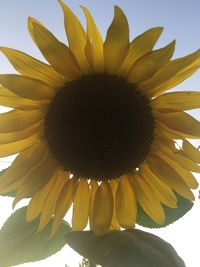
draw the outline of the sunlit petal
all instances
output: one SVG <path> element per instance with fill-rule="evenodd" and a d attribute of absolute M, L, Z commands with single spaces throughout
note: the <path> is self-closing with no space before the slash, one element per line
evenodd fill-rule
<path fill-rule="evenodd" d="M 164 160 L 156 155 L 150 155 L 152 156 L 148 159 L 148 163 L 151 170 L 155 175 L 161 179 L 161 181 L 162 181 L 173 189 L 178 193 L 184 197 L 190 200 L 194 200 L 194 198 L 193 194 L 189 188 L 186 184 L 182 179 L 182 177 L 178 174 L 176 170 L 175 170 Z"/>
<path fill-rule="evenodd" d="M 74 192 L 73 205 L 72 225 L 73 230 L 80 231 L 78 230 L 83 230 L 86 226 L 88 221 L 89 209 L 90 195 L 90 191 L 88 183 L 86 179 L 81 179 L 77 184 Z"/>
<path fill-rule="evenodd" d="M 33 100 L 26 98 L 21 97 L 15 94 L 6 88 L 2 86 L 0 86 L 0 105 L 4 106 L 21 110 L 28 110 L 41 109 L 46 108 L 46 106 L 50 103 L 50 99 L 42 100 Z"/>
<path fill-rule="evenodd" d="M 94 201 L 93 212 L 92 224 L 94 229 L 95 234 L 100 235 L 107 233 L 109 230 L 112 218 L 113 212 L 113 197 L 112 192 L 108 183 L 103 181 L 97 190 Z"/>
<path fill-rule="evenodd" d="M 54 95 L 55 93 L 53 89 L 43 82 L 37 79 L 32 78 L 25 76 L 13 74 L 0 74 L 0 83 L 14 93 L 19 96 L 30 99 L 35 100 L 39 100 L 48 99 Z"/>
<path fill-rule="evenodd" d="M 151 103 L 152 107 L 162 112 L 171 112 L 188 110 L 193 109 L 200 108 L 200 92 L 190 91 L 184 91 L 182 92 L 172 92 L 163 94 L 153 99 Z"/>
<path fill-rule="evenodd" d="M 137 212 L 136 199 L 135 195 L 127 176 L 122 176 L 119 182 L 119 184 L 116 193 L 116 213 L 117 219 L 121 227 L 127 228 L 131 228 L 134 226 Z"/>
<path fill-rule="evenodd" d="M 122 11 L 118 6 L 115 6 L 115 11 L 114 18 L 107 32 L 106 41 L 105 39 L 104 48 L 104 52 L 105 66 L 106 72 L 111 73 L 115 72 L 115 71 L 120 65 L 124 59 L 128 51 L 129 47 L 129 29 L 127 20 L 125 15 Z"/>
<path fill-rule="evenodd" d="M 56 39 L 57 38 L 44 27 L 34 19 L 30 18 L 29 19 L 29 24 L 30 24 L 29 28 L 32 32 L 32 34 L 37 45 L 46 59 L 53 67 L 56 71 L 65 77 L 69 79 L 74 79 L 79 77 L 81 73 L 75 58 L 69 48 L 65 45 Z"/>
<path fill-rule="evenodd" d="M 22 52 L 17 50 L 5 47 L 0 47 L 0 49 L 8 59 L 13 66 L 20 74 L 44 81 L 46 83 L 51 87 L 57 87 L 55 88 L 62 86 L 64 81 L 52 67 L 52 66 L 46 64 Z"/>
<path fill-rule="evenodd" d="M 68 38 L 69 46 L 71 50 L 75 56 L 79 64 L 81 71 L 86 75 L 89 71 L 89 66 L 85 53 L 85 48 L 86 44 L 87 36 L 81 24 L 77 18 L 69 8 L 66 4 L 64 4 L 62 0 L 58 0 L 62 8 L 64 15 L 64 21 L 66 33 Z"/>
<path fill-rule="evenodd" d="M 161 34 L 164 28 L 160 27 L 156 27 L 146 31 L 140 35 L 135 38 L 130 44 L 129 50 L 123 62 L 120 66 L 117 72 L 120 76 L 126 77 L 132 66 L 136 61 L 138 59 L 151 51 Z"/>
<path fill-rule="evenodd" d="M 94 21 L 88 9 L 84 7 L 82 7 L 83 10 L 85 14 L 87 21 L 87 34 L 88 36 L 86 46 L 86 57 L 88 54 L 88 62 L 90 62 L 90 58 L 91 58 L 91 62 L 92 68 L 95 72 L 99 73 L 103 72 L 104 68 L 104 64 L 103 47 L 103 41 L 101 35 L 98 30 Z"/>
<path fill-rule="evenodd" d="M 132 67 L 129 73 L 127 78 L 130 83 L 136 83 L 142 81 L 144 81 L 150 78 L 164 65 L 170 60 L 174 52 L 175 46 L 175 41 L 174 41 L 165 47 L 151 52 L 139 59 L 137 61 Z"/>
<path fill-rule="evenodd" d="M 130 182 L 132 183 L 133 189 L 136 195 L 138 201 L 143 209 L 153 220 L 159 224 L 160 224 L 164 223 L 165 217 L 165 215 L 162 207 L 158 199 L 155 194 L 148 185 L 145 180 L 140 177 L 139 175 L 135 174 L 134 177 L 134 179 L 129 178 Z"/>

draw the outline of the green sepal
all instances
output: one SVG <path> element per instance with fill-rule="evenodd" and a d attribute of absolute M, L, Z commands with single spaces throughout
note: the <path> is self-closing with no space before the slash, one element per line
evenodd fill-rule
<path fill-rule="evenodd" d="M 41 231 L 37 233 L 37 229 L 39 221 L 39 218 L 31 222 L 27 222 L 25 217 L 26 211 L 26 207 L 23 207 L 12 214 L 5 223 L 0 231 L 0 242 L 1 246 L 0 253 L 0 266 L 3 267 L 14 266 L 20 264 L 29 262 L 38 261 L 46 258 L 59 251 L 67 243 L 64 239 L 65 234 L 71 230 L 70 226 L 67 223 L 63 222 L 54 236 L 50 239 L 49 239 L 52 223 L 52 221 Z"/>
<path fill-rule="evenodd" d="M 151 219 L 144 211 L 140 205 L 138 203 L 137 218 L 136 223 L 144 227 L 151 228 L 161 228 L 166 226 L 176 221 L 185 215 L 193 206 L 193 202 L 186 199 L 179 195 L 180 194 L 174 193 L 176 194 L 177 202 L 177 208 L 170 208 L 164 205 L 163 204 L 163 208 L 165 213 L 165 221 L 162 225 L 158 224 Z"/>

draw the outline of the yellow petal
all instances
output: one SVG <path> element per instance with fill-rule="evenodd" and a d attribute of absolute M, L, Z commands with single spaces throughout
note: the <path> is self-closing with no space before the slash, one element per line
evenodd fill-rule
<path fill-rule="evenodd" d="M 129 29 L 127 20 L 125 15 L 121 9 L 117 6 L 115 6 L 115 11 L 114 18 L 107 32 L 106 41 L 105 39 L 104 48 L 104 52 L 105 68 L 107 73 L 115 73 L 116 70 L 124 60 L 129 48 Z"/>
<path fill-rule="evenodd" d="M 44 63 L 20 51 L 13 49 L 5 47 L 0 47 L 0 51 L 4 53 L 4 54 L 13 66 L 20 74 L 41 80 L 46 83 L 51 87 L 55 87 L 58 88 L 62 86 L 64 82 L 62 78 L 58 75 L 51 66 Z"/>
<path fill-rule="evenodd" d="M 37 209 L 39 211 L 36 211 L 32 210 L 32 214 L 31 215 L 29 211 L 29 222 L 31 217 L 33 218 L 33 214 L 35 216 L 40 214 L 41 212 L 40 220 L 38 228 L 38 232 L 42 230 L 46 225 L 51 218 L 52 216 L 52 214 L 49 216 L 50 218 L 47 217 L 47 213 L 49 215 L 48 211 L 44 209 L 44 205 L 46 209 L 50 203 L 51 206 L 51 203 L 47 202 L 47 198 L 50 193 L 54 190 L 55 186 L 56 179 L 58 175 L 59 171 L 59 169 L 57 169 L 54 173 L 54 174 L 50 180 L 41 190 L 37 191 L 36 195 L 38 195 L 38 201 L 39 206 Z M 28 216 L 28 210 L 26 216 L 27 218 Z M 33 209 L 33 204 L 32 207 Z M 34 195 L 35 197 L 35 194 Z"/>
<path fill-rule="evenodd" d="M 52 217 L 53 214 L 55 210 L 56 202 L 63 187 L 68 180 L 68 176 L 65 172 L 61 171 L 60 173 L 55 172 L 53 177 L 48 183 L 48 184 L 35 194 L 34 195 L 28 205 L 27 210 L 26 217 L 28 221 L 32 221 L 33 220 L 41 213 L 39 229 L 40 230 L 47 224 Z"/>
<path fill-rule="evenodd" d="M 199 69 L 200 65 L 200 61 L 199 59 L 195 61 L 193 62 L 195 63 L 191 63 L 188 68 L 186 68 L 182 71 L 178 72 L 177 74 L 167 81 L 159 88 L 154 92 L 150 94 L 152 94 L 152 96 L 156 96 L 172 88 L 173 88 L 178 85 L 182 82 L 190 77 Z"/>
<path fill-rule="evenodd" d="M 81 74 L 78 65 L 74 56 L 68 47 L 56 39 L 56 37 L 51 33 L 42 25 L 35 20 L 36 19 L 29 18 L 29 31 L 32 31 L 32 35 L 34 36 L 34 39 L 38 47 L 46 59 L 53 67 L 57 72 L 69 79 L 74 79 L 78 78 Z"/>
<path fill-rule="evenodd" d="M 65 185 L 69 178 L 69 175 L 66 175 L 66 172 L 60 171 L 59 167 L 54 173 L 53 177 L 51 179 L 47 185 L 40 191 L 42 196 L 43 195 L 47 194 L 46 195 L 44 203 L 41 203 L 41 211 L 40 222 L 38 227 L 38 231 L 41 231 L 47 224 L 52 218 L 55 210 L 56 202 L 63 187 Z M 65 176 L 63 175 L 65 172 Z"/>
<path fill-rule="evenodd" d="M 21 186 L 17 193 L 13 203 L 13 208 L 21 199 L 33 196 L 36 193 L 49 182 L 57 168 L 58 168 L 58 165 L 56 161 L 52 159 L 47 159 L 43 161 L 30 172 L 26 180 Z"/>
<path fill-rule="evenodd" d="M 0 182 L 0 190 L 4 189 L 15 183 L 20 179 L 24 177 L 33 167 L 38 164 L 47 150 L 47 148 L 46 144 L 41 142 L 37 142 L 37 143 L 19 154 L 15 159 L 11 165 L 1 177 Z"/>
<path fill-rule="evenodd" d="M 86 56 L 88 52 L 89 54 L 89 58 L 91 58 L 91 62 L 92 68 L 95 72 L 100 73 L 102 73 L 104 69 L 104 65 L 103 46 L 103 41 L 98 29 L 88 9 L 84 7 L 82 7 L 83 10 L 85 14 L 87 21 L 87 33 L 88 39 L 87 37 L 86 52 L 87 50 Z"/>
<path fill-rule="evenodd" d="M 181 133 L 171 129 L 164 124 L 157 120 L 155 120 L 156 124 L 156 126 L 155 131 L 157 135 L 159 131 L 160 133 L 160 135 L 164 135 L 165 137 L 165 134 L 168 138 L 169 139 L 173 140 L 174 139 L 182 139 L 186 137 L 185 134 Z"/>
<path fill-rule="evenodd" d="M 95 199 L 96 192 L 98 188 L 98 182 L 95 180 L 91 180 L 90 185 L 90 206 L 89 219 L 90 229 L 93 230 L 92 220 L 93 214 L 94 199 Z"/>
<path fill-rule="evenodd" d="M 157 176 L 153 174 L 146 163 L 143 163 L 140 167 L 139 175 L 142 177 L 155 193 L 155 194 L 160 201 L 161 202 L 167 206 L 173 208 L 175 208 L 177 203 L 177 200 L 175 195 L 171 188 L 161 181 Z"/>
<path fill-rule="evenodd" d="M 41 194 L 41 191 L 43 190 L 38 191 L 35 195 L 34 193 L 34 195 L 31 199 L 28 206 L 27 207 L 26 218 L 27 222 L 29 222 L 33 220 L 37 217 L 38 217 L 41 212 L 42 204 L 43 206 L 46 196 L 46 194 Z"/>
<path fill-rule="evenodd" d="M 181 133 L 185 135 L 185 137 L 192 138 L 199 138 L 200 136 L 200 122 L 188 114 L 184 112 L 179 112 L 163 113 L 157 112 L 155 113 L 156 119 L 157 119 L 163 124 L 169 128 L 177 132 Z"/>
<path fill-rule="evenodd" d="M 54 211 L 55 210 L 56 202 L 62 189 L 64 185 L 68 181 L 68 177 L 62 177 L 63 172 L 59 173 L 60 172 L 59 168 L 54 174 L 52 179 L 40 190 L 35 194 L 34 195 L 28 205 L 27 210 L 26 217 L 28 221 L 32 221 L 33 220 L 41 213 L 39 229 L 39 231 L 41 226 L 43 229 L 43 224 L 47 223 L 51 218 Z M 54 190 L 51 190 L 53 186 Z M 47 217 L 50 216 L 50 218 Z"/>
<path fill-rule="evenodd" d="M 173 159 L 177 162 L 186 170 L 190 172 L 195 172 L 199 173 L 200 171 L 200 166 L 195 162 L 192 160 L 188 158 L 183 154 L 185 153 L 180 153 L 183 151 L 181 150 L 175 150 L 177 151 L 173 150 L 173 152 L 171 149 L 171 152 Z M 170 149 L 168 149 L 168 152 L 170 152 Z"/>
<path fill-rule="evenodd" d="M 190 188 L 194 189 L 198 187 L 198 184 L 196 180 L 193 175 L 192 176 L 190 169 L 188 172 L 187 168 L 182 166 L 183 163 L 179 160 L 181 159 L 178 160 L 178 157 L 169 149 L 163 145 L 159 144 L 159 150 L 154 152 L 154 153 L 162 158 L 177 172 L 184 181 Z"/>
<path fill-rule="evenodd" d="M 181 92 L 172 92 L 163 94 L 153 99 L 151 103 L 152 107 L 160 111 L 161 112 L 171 112 L 187 110 L 193 109 L 200 108 L 200 92 L 190 91 L 185 91 Z"/>
<path fill-rule="evenodd" d="M 136 174 L 135 173 L 134 178 L 130 177 L 132 178 L 129 177 L 131 184 L 132 182 L 133 189 L 136 195 L 137 200 L 140 204 L 143 209 L 155 222 L 159 224 L 163 224 L 165 219 L 165 215 L 162 207 L 158 199 L 153 191 L 142 177 Z"/>
<path fill-rule="evenodd" d="M 37 110 L 29 111 L 25 111 L 13 110 L 8 112 L 0 114 L 0 133 L 13 132 L 26 129 L 26 128 L 30 127 L 39 122 L 43 119 L 44 116 L 41 111 Z"/>
<path fill-rule="evenodd" d="M 32 146 L 40 140 L 41 136 L 41 130 L 38 131 L 32 135 L 28 137 L 18 141 L 5 144 L 0 144 L 0 157 L 7 157 L 7 156 L 16 154 Z"/>
<path fill-rule="evenodd" d="M 8 89 L 2 86 L 0 86 L 0 92 L 1 96 L 12 97 L 16 97 L 20 98 L 22 97 L 18 96 L 14 93 Z M 26 100 L 28 100 L 27 98 Z M 29 101 L 31 101 L 30 99 Z"/>
<path fill-rule="evenodd" d="M 151 96 L 155 96 L 160 94 L 165 91 L 177 85 L 181 82 L 186 78 L 187 78 L 194 73 L 194 71 L 198 69 L 200 65 L 200 60 L 199 62 L 200 54 L 200 49 L 192 54 L 189 55 L 182 58 L 179 58 L 171 61 L 158 71 L 153 77 L 146 81 L 140 83 L 138 86 L 149 95 Z"/>
<path fill-rule="evenodd" d="M 176 149 L 176 140 L 175 142 L 174 137 L 169 135 L 168 132 L 164 131 L 164 129 L 160 130 L 162 129 L 156 125 L 154 133 L 155 135 L 154 137 L 156 141 L 156 143 L 160 142 L 164 144 L 166 146 L 173 150 Z M 176 137 L 175 137 L 176 139 L 178 138 Z"/>
<path fill-rule="evenodd" d="M 151 170 L 158 178 L 174 190 L 181 195 L 186 198 L 190 200 L 194 200 L 194 198 L 193 194 L 189 188 L 183 180 L 181 176 L 165 161 L 162 158 L 155 155 L 151 155 L 148 159 L 148 163 Z"/>
<path fill-rule="evenodd" d="M 50 99 L 44 100 L 33 100 L 25 98 L 20 97 L 13 93 L 9 90 L 6 88 L 2 86 L 0 86 L 0 105 L 8 107 L 15 108 L 21 110 L 27 110 L 42 109 L 50 103 Z"/>
<path fill-rule="evenodd" d="M 28 25 L 28 30 L 31 37 L 34 43 L 36 44 L 35 34 L 33 32 L 33 23 L 30 22 L 34 22 L 38 24 L 43 27 L 45 27 L 41 22 L 32 17 L 28 17 L 28 22 L 27 20 L 28 24 L 27 27 Z"/>
<path fill-rule="evenodd" d="M 124 228 L 132 228 L 135 224 L 137 211 L 136 200 L 133 190 L 127 176 L 123 175 L 120 179 L 118 187 L 116 193 L 116 198 L 115 202 L 116 206 L 116 215 L 120 226 Z"/>
<path fill-rule="evenodd" d="M 41 159 L 39 160 L 25 173 L 26 174 L 11 184 L 6 187 L 5 190 L 10 191 L 15 191 L 20 189 L 24 183 L 26 183 L 29 178 L 30 173 L 31 173 L 37 168 L 45 161 L 46 161 L 47 155 L 48 155 L 48 151 L 44 151 L 43 155 L 39 158 Z M 13 204 L 13 209 L 14 207 L 17 203 L 18 202 L 22 199 L 20 197 L 17 201 L 17 199 L 14 199 Z M 30 197 L 29 195 L 28 197 Z"/>
<path fill-rule="evenodd" d="M 51 233 L 50 238 L 54 235 L 58 228 L 62 220 L 69 209 L 72 203 L 73 193 L 75 184 L 75 180 L 74 179 L 70 179 L 64 186 L 56 203 L 54 218 Z"/>
<path fill-rule="evenodd" d="M 7 185 L 3 185 L 1 186 L 0 184 L 0 193 L 2 194 L 10 192 L 14 192 L 15 191 L 19 189 L 17 188 L 20 188 L 22 184 L 26 181 L 27 177 L 27 175 L 25 175 L 9 185 L 5 186 Z"/>
<path fill-rule="evenodd" d="M 41 100 L 48 99 L 54 96 L 55 92 L 53 89 L 43 82 L 39 80 L 25 76 L 23 76 L 15 74 L 0 74 L 0 83 L 14 93 L 19 96 L 30 99 L 35 100 Z"/>
<path fill-rule="evenodd" d="M 94 201 L 93 212 L 92 224 L 94 228 L 94 231 L 96 235 L 101 235 L 106 234 L 109 230 L 111 223 L 113 212 L 113 206 L 114 204 L 112 192 L 108 183 L 104 181 L 103 181 L 97 190 Z"/>
<path fill-rule="evenodd" d="M 38 123 L 28 128 L 26 128 L 22 130 L 13 132 L 5 133 L 0 133 L 0 144 L 5 144 L 18 141 L 24 139 L 28 138 L 29 137 L 35 133 L 42 127 L 41 123 Z"/>
<path fill-rule="evenodd" d="M 110 229 L 110 231 L 115 230 L 120 230 L 120 228 L 119 224 L 117 220 L 116 212 L 116 208 L 115 201 L 114 202 L 114 207 L 112 219 L 110 227 L 109 231 Z M 116 193 L 118 185 L 119 184 L 117 180 L 113 179 L 112 179 L 109 184 L 113 195 L 113 199 L 115 200 Z"/>
<path fill-rule="evenodd" d="M 90 191 L 87 179 L 83 178 L 82 177 L 78 183 L 77 182 L 76 188 L 74 192 L 73 205 L 72 225 L 72 229 L 76 231 L 83 230 L 87 225 L 89 213 L 90 195 Z"/>
<path fill-rule="evenodd" d="M 176 147 L 177 143 L 174 140 L 167 136 L 167 134 L 161 133 L 162 132 L 155 130 L 157 141 L 159 141 L 160 142 L 156 144 L 163 149 L 173 158 L 175 162 L 177 162 L 185 169 L 192 172 L 198 172 L 200 171 L 200 167 L 196 162 L 195 160 L 191 159 L 189 155 L 185 154 L 181 146 L 180 145 L 178 150 Z M 183 142 L 185 141 L 187 140 L 183 140 Z"/>
<path fill-rule="evenodd" d="M 192 160 L 198 162 L 196 163 L 200 163 L 200 151 L 196 148 L 190 143 L 186 140 L 183 140 L 182 148 L 183 150 L 184 155 L 185 155 Z"/>
<path fill-rule="evenodd" d="M 131 43 L 130 46 L 128 53 L 125 59 L 119 68 L 117 72 L 120 76 L 122 76 L 126 77 L 132 66 L 136 61 L 138 59 L 152 50 L 154 46 L 161 34 L 164 28 L 160 27 L 156 27 L 148 30 L 143 33 L 135 38 Z"/>
<path fill-rule="evenodd" d="M 58 0 L 58 1 L 62 8 L 64 14 L 64 18 L 65 28 L 69 44 L 69 46 L 71 50 L 75 56 L 77 61 L 78 61 L 82 73 L 87 74 L 89 71 L 89 65 L 86 58 L 85 51 L 87 36 L 81 24 L 77 18 L 73 13 L 68 7 L 68 6 L 64 4 L 62 0 Z"/>
<path fill-rule="evenodd" d="M 175 41 L 174 41 L 165 47 L 151 52 L 136 61 L 136 62 L 132 67 L 128 75 L 128 81 L 131 83 L 135 83 L 139 82 L 144 81 L 150 78 L 164 65 L 170 60 L 174 52 L 175 46 Z"/>

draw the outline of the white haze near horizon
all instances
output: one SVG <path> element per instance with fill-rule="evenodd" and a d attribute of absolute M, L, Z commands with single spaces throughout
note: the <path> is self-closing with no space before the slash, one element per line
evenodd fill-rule
<path fill-rule="evenodd" d="M 138 1 L 120 0 L 101 1 L 79 0 L 65 1 L 73 10 L 77 14 L 81 21 L 85 21 L 80 9 L 79 4 L 84 5 L 90 9 L 104 37 L 113 15 L 113 7 L 116 3 L 123 9 L 129 20 L 131 38 L 152 27 L 157 26 L 164 26 L 165 30 L 158 43 L 157 47 L 162 47 L 176 38 L 177 42 L 175 57 L 180 57 L 190 53 L 199 48 L 200 44 L 200 36 L 199 34 L 200 20 L 199 12 L 200 8 L 200 1 L 196 0 L 189 1 L 183 0 L 166 1 L 162 0 L 142 0 Z M 6 46 L 21 50 L 39 59 L 44 60 L 31 40 L 28 36 L 26 24 L 26 20 L 29 15 L 35 17 L 44 23 L 61 41 L 65 42 L 65 38 L 62 13 L 56 0 L 46 0 L 42 1 L 38 0 L 17 0 L 0 0 L 1 13 L 0 20 L 0 46 Z M 177 252 L 184 260 L 187 267 L 199 267 L 199 256 L 200 218 L 199 213 L 200 205 L 197 197 L 196 201 L 192 210 L 178 221 L 168 227 L 157 230 L 143 229 L 157 235 L 173 245 Z M 66 263 L 71 267 L 77 267 L 81 257 L 66 245 L 61 251 L 45 260 L 33 263 L 28 263 L 17 266 L 21 267 L 64 267 Z M 7 197 L 0 197 L 1 216 L 0 217 L 0 228 L 12 212 L 12 199 Z M 179 90 L 200 90 L 200 71 L 175 89 Z M 6 59 L 0 54 L 0 73 L 10 73 L 14 71 Z M 14 157 L 0 159 L 0 168 L 2 169 L 8 166 Z M 199 109 L 191 112 L 196 118 L 200 119 Z M 196 140 L 194 144 L 198 146 L 200 141 Z M 24 205 L 23 200 L 17 207 Z M 6 112 L 1 107 L 0 112 Z M 200 177 L 196 177 L 199 181 Z M 196 191 L 196 197 L 198 192 Z"/>

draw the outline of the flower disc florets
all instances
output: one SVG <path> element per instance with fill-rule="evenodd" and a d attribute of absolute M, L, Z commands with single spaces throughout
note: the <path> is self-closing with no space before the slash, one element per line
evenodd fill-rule
<path fill-rule="evenodd" d="M 60 89 L 52 100 L 45 119 L 45 127 L 44 131 L 50 150 L 62 167 L 77 176 L 100 180 L 105 180 L 120 176 L 133 170 L 145 159 L 151 145 L 153 139 L 154 121 L 149 103 L 147 97 L 140 92 L 136 87 L 130 84 L 125 80 L 114 75 L 100 74 L 92 74 L 67 83 L 64 87 Z"/>

